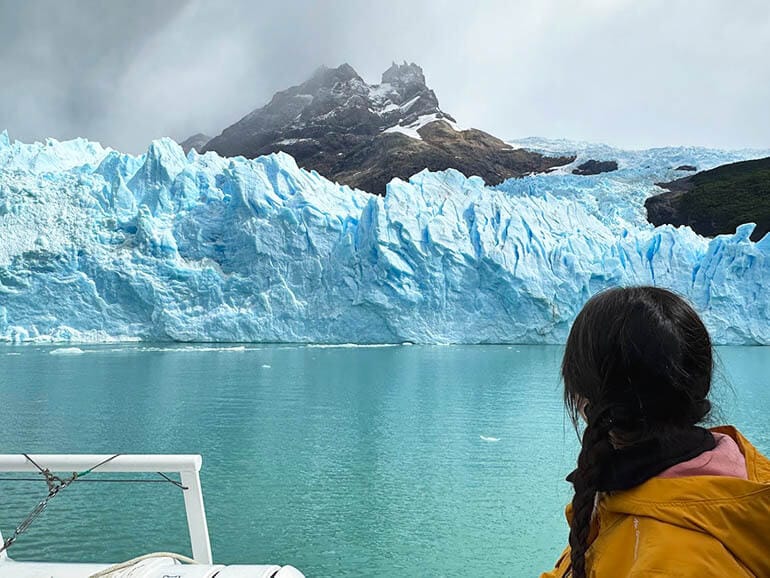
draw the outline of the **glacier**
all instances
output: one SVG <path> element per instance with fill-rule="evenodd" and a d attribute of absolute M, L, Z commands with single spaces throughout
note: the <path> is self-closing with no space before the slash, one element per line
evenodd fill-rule
<path fill-rule="evenodd" d="M 418 173 L 407 181 L 393 180 L 382 197 L 351 189 L 299 168 L 291 156 L 279 153 L 250 160 L 184 151 L 170 139 L 155 140 L 143 156 L 124 154 L 83 139 L 27 144 L 11 140 L 5 131 L 0 134 L 0 340 L 12 342 L 94 342 L 122 340 L 212 342 L 375 343 L 563 343 L 572 320 L 585 301 L 598 290 L 617 285 L 652 284 L 673 289 L 693 302 L 719 344 L 770 344 L 770 235 L 755 243 L 749 240 L 753 224 L 742 225 L 734 234 L 705 239 L 686 227 L 654 227 L 645 221 L 644 199 L 660 191 L 653 183 L 685 176 L 672 167 L 694 163 L 700 170 L 735 161 L 770 155 L 768 151 L 721 151 L 690 147 L 625 151 L 601 145 L 531 138 L 511 144 L 547 153 L 576 153 L 574 165 L 488 187 L 481 179 L 452 170 Z M 571 175 L 571 167 L 589 158 L 619 161 L 619 170 L 594 176 Z"/>

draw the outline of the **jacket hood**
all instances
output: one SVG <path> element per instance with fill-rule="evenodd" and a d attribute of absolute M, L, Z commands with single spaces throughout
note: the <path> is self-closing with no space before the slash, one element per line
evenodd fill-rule
<path fill-rule="evenodd" d="M 745 457 L 748 480 L 724 476 L 696 476 L 677 478 L 653 478 L 633 489 L 607 495 L 601 500 L 600 508 L 612 513 L 653 518 L 665 523 L 708 534 L 720 541 L 744 566 L 757 576 L 770 576 L 770 474 L 770 461 L 761 454 L 732 426 L 713 428 L 712 432 L 729 435 L 736 443 Z"/>

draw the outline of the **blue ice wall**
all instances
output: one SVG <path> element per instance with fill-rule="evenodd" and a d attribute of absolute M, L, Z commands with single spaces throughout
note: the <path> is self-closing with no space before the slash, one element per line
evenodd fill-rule
<path fill-rule="evenodd" d="M 687 228 L 651 227 L 644 218 L 644 199 L 659 191 L 653 183 L 684 176 L 672 167 L 693 163 L 700 169 L 769 153 L 682 148 L 624 151 L 596 145 L 531 139 L 520 144 L 547 152 L 577 152 L 579 157 L 618 160 L 619 171 L 589 177 L 572 175 L 569 168 L 486 187 L 482 180 L 452 171 L 419 173 L 406 182 L 394 179 L 383 198 L 335 184 L 315 173 L 301 170 L 290 156 L 280 153 L 251 160 L 191 152 L 187 157 L 171 139 L 157 140 L 140 157 L 122 154 L 84 140 L 22 144 L 0 132 L 0 340 L 72 341 L 147 340 L 215 341 L 479 343 L 562 343 L 572 320 L 590 294 L 614 285 L 655 284 L 682 292 L 696 305 L 718 343 L 770 343 L 770 240 L 750 242 L 751 224 L 730 235 L 707 240 Z"/>

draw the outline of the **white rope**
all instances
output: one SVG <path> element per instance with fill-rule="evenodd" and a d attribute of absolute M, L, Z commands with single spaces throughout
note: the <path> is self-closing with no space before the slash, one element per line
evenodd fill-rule
<path fill-rule="evenodd" d="M 109 576 L 120 570 L 132 567 L 145 560 L 155 558 L 170 558 L 188 564 L 199 564 L 195 560 L 186 556 L 179 554 L 167 552 L 156 552 L 143 555 L 115 565 L 90 575 L 88 578 L 100 578 Z"/>

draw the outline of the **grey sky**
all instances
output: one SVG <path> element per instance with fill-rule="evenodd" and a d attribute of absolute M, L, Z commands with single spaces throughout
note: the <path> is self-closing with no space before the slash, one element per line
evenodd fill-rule
<path fill-rule="evenodd" d="M 0 126 L 21 140 L 83 136 L 129 152 L 142 152 L 151 139 L 166 135 L 181 139 L 199 131 L 214 135 L 266 101 L 276 91 L 305 80 L 321 63 L 331 67 L 347 61 L 369 82 L 377 82 L 391 61 L 413 60 L 423 66 L 429 85 L 436 91 L 443 109 L 455 116 L 461 125 L 479 127 L 505 139 L 534 135 L 598 141 L 629 147 L 688 144 L 737 148 L 770 146 L 770 13 L 765 0 L 578 0 L 427 0 L 349 1 L 165 0 L 0 0 Z"/>

